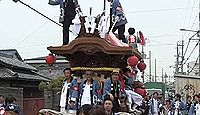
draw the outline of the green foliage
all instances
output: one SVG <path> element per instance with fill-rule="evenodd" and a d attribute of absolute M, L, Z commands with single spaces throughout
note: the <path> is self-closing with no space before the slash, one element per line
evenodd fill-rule
<path fill-rule="evenodd" d="M 60 77 L 55 77 L 57 78 L 53 79 L 49 82 L 43 82 L 43 81 L 39 84 L 39 88 L 40 90 L 49 89 L 60 89 L 62 85 L 62 83 L 64 79 L 64 77 L 62 76 L 58 76 Z"/>

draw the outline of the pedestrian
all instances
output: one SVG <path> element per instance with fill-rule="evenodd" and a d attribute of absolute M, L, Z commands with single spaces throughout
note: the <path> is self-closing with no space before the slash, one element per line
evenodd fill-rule
<path fill-rule="evenodd" d="M 193 102 L 190 107 L 188 115 L 200 115 L 200 103 L 199 99 L 200 101 L 200 96 L 198 95 L 194 95 L 193 98 Z"/>
<path fill-rule="evenodd" d="M 158 98 L 158 92 L 154 92 L 152 95 L 152 97 L 149 101 L 149 114 L 152 115 L 160 115 L 160 112 L 161 102 Z"/>
<path fill-rule="evenodd" d="M 112 13 L 111 11 L 112 17 L 110 17 L 113 21 L 111 25 L 113 25 L 113 29 L 110 31 L 115 32 L 117 29 L 118 31 L 119 37 L 118 39 L 123 41 L 121 42 L 127 43 L 127 41 L 124 34 L 125 32 L 125 25 L 127 22 L 127 20 L 125 16 L 124 11 L 121 4 L 119 0 L 108 0 L 108 2 L 111 2 L 112 6 Z"/>
<path fill-rule="evenodd" d="M 174 100 L 174 102 L 173 100 L 170 106 L 170 107 L 171 114 L 169 115 L 181 115 L 185 113 L 186 111 L 186 105 L 181 99 L 181 95 L 180 94 L 176 94 Z"/>
<path fill-rule="evenodd" d="M 190 107 L 192 103 L 192 97 L 189 95 L 187 95 L 186 98 L 186 115 L 190 114 L 189 113 Z"/>
<path fill-rule="evenodd" d="M 0 96 L 0 115 L 3 115 L 5 112 L 5 99 L 3 95 L 1 93 Z"/>
<path fill-rule="evenodd" d="M 20 113 L 20 108 L 16 103 L 16 99 L 12 96 L 8 96 L 5 100 L 6 105 L 5 110 L 6 110 L 6 115 L 7 115 L 7 113 L 11 113 L 9 114 L 13 113 L 15 115 L 19 115 Z"/>
<path fill-rule="evenodd" d="M 78 89 L 77 80 L 73 78 L 71 68 L 67 68 L 63 70 L 63 73 L 65 78 L 63 82 L 62 87 L 60 99 L 60 112 L 74 111 L 74 113 L 77 109 L 76 102 L 77 104 L 78 93 Z"/>

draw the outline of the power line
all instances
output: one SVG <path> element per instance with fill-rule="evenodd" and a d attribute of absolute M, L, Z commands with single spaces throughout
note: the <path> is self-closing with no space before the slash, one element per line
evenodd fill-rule
<path fill-rule="evenodd" d="M 189 74 L 193 71 L 199 58 L 198 56 L 192 68 L 188 73 Z"/>
<path fill-rule="evenodd" d="M 186 26 L 182 28 L 193 28 L 193 27 L 195 23 L 196 18 L 197 20 L 197 14 L 195 17 L 193 23 L 191 27 L 187 27 L 186 24 L 186 19 L 188 16 L 187 15 L 189 11 L 188 10 L 188 9 L 187 9 L 185 16 L 184 24 L 182 25 Z M 190 14 L 188 23 L 188 25 L 190 21 L 192 16 L 191 17 L 193 10 L 193 8 L 191 12 Z M 190 33 L 189 34 L 188 32 L 187 37 L 186 36 L 184 40 L 185 42 L 188 37 L 189 37 Z M 189 8 L 189 5 L 191 0 L 189 0 L 188 3 L 187 8 L 188 8 Z M 194 1 L 193 3 L 193 7 L 194 7 L 195 3 Z M 184 35 L 185 37 L 185 34 Z"/>
<path fill-rule="evenodd" d="M 148 13 L 155 12 L 167 11 L 180 10 L 190 9 L 199 8 L 197 7 L 192 7 L 188 8 L 169 8 L 163 9 L 159 9 L 155 10 L 157 9 L 153 10 L 148 10 L 136 11 L 124 12 L 127 13 L 141 13 L 148 12 L 146 13 L 150 12 Z"/>
<path fill-rule="evenodd" d="M 183 57 L 185 57 L 187 50 L 189 46 L 189 44 L 192 38 L 198 34 L 196 33 L 190 37 L 189 40 L 188 45 L 187 43 L 186 49 L 184 53 Z"/>
<path fill-rule="evenodd" d="M 16 47 L 27 39 L 34 33 L 38 31 L 40 29 L 46 24 L 48 23 L 48 21 L 46 22 L 39 27 L 37 29 L 32 32 L 26 37 L 15 45 L 14 47 Z"/>
<path fill-rule="evenodd" d="M 187 27 L 187 28 L 191 28 L 192 30 L 194 29 L 192 29 L 196 22 L 197 23 L 196 21 L 195 23 L 196 18 L 197 20 L 197 15 L 196 15 L 194 22 L 191 27 Z M 187 37 L 185 37 L 185 40 L 188 39 L 191 32 L 190 31 L 187 35 Z M 195 29 L 194 30 L 198 30 L 198 27 Z M 196 24 L 196 25 L 197 25 L 198 24 Z"/>
<path fill-rule="evenodd" d="M 193 12 L 194 9 L 191 9 L 190 16 L 189 15 L 188 26 L 191 19 Z M 196 2 L 194 0 L 192 8 L 193 7 L 194 7 Z"/>
<path fill-rule="evenodd" d="M 191 0 L 189 0 L 187 6 L 186 14 L 185 15 L 184 24 L 182 25 L 185 25 L 187 16 L 189 5 Z"/>
<path fill-rule="evenodd" d="M 147 38 L 152 38 L 150 39 L 154 38 L 167 37 L 171 36 L 169 37 L 174 36 L 180 36 L 177 34 L 166 34 L 162 35 L 152 36 L 147 36 Z"/>
<path fill-rule="evenodd" d="M 33 8 L 29 5 L 25 3 L 20 0 L 13 0 L 14 2 L 18 2 L 18 1 L 22 4 L 26 6 L 36 12 L 44 17 L 49 20 L 61 27 L 64 27 L 62 25 L 48 17 L 40 12 Z"/>
<path fill-rule="evenodd" d="M 198 45 L 199 41 L 197 43 L 190 54 L 186 60 L 183 64 L 183 65 L 186 64 L 187 60 L 188 61 L 195 49 Z"/>
<path fill-rule="evenodd" d="M 165 46 L 172 46 L 173 45 L 174 46 L 176 44 L 160 44 L 156 45 L 149 45 L 145 47 L 152 47 Z"/>

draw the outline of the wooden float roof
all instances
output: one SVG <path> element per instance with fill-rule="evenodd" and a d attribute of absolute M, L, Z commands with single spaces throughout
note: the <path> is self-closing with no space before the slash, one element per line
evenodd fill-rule
<path fill-rule="evenodd" d="M 91 55 L 95 53 L 102 52 L 109 55 L 135 55 L 139 58 L 142 58 L 141 53 L 137 50 L 131 47 L 123 47 L 111 45 L 109 42 L 104 39 L 97 37 L 79 37 L 71 42 L 70 44 L 61 46 L 51 46 L 47 48 L 52 53 L 58 55 L 64 56 L 68 56 L 74 54 L 76 52 L 83 52 L 89 55 Z"/>

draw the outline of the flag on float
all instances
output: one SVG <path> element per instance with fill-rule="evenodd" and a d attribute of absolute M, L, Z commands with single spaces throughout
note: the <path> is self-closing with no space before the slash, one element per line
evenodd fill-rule
<path fill-rule="evenodd" d="M 137 43 L 140 43 L 141 41 L 139 36 L 139 32 L 137 32 Z"/>
<path fill-rule="evenodd" d="M 145 43 L 145 39 L 143 34 L 140 30 L 138 33 L 137 31 L 137 43 L 140 43 L 141 45 L 145 45 L 146 41 Z"/>

